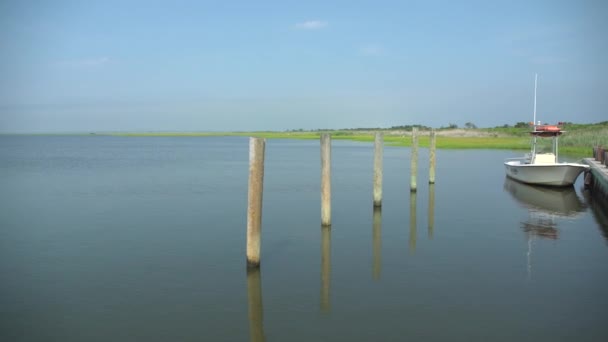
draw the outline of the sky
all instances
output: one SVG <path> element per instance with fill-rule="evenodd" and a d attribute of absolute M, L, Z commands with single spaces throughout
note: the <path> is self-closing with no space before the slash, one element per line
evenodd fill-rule
<path fill-rule="evenodd" d="M 110 1 L 24 1 L 0 0 L 0 132 L 173 131 L 237 131 L 365 127 L 383 127 L 418 124 L 437 127 L 470 122 L 482 128 L 533 120 L 534 76 L 538 72 L 538 119 L 548 122 L 567 121 L 587 123 L 608 121 L 608 1 L 379 1 Z"/>

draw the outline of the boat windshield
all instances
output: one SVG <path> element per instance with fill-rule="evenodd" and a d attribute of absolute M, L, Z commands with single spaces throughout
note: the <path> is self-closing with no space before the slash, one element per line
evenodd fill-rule
<path fill-rule="evenodd" d="M 536 153 L 553 153 L 553 139 L 551 138 L 537 138 L 536 149 Z"/>

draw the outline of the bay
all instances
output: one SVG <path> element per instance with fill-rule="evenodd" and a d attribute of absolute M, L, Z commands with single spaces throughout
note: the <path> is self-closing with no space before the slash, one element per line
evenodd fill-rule
<path fill-rule="evenodd" d="M 602 320 L 608 313 L 606 208 L 582 189 L 581 179 L 567 191 L 548 192 L 504 179 L 503 160 L 519 152 L 488 150 L 437 150 L 437 184 L 428 186 L 428 152 L 420 148 L 418 190 L 414 196 L 409 192 L 409 148 L 385 147 L 383 208 L 375 214 L 372 207 L 373 145 L 342 140 L 332 142 L 332 228 L 324 232 L 320 226 L 320 161 L 319 141 L 267 140 L 264 188 L 261 270 L 248 276 L 245 266 L 245 243 L 248 161 L 248 139 L 234 137 L 1 136 L 0 141 L 0 250 L 0 313 L 3 340 L 19 341 L 194 340 L 232 341 L 247 340 L 290 341 L 447 340 L 550 341 L 563 340 L 596 341 L 608 338 L 608 329 Z"/>

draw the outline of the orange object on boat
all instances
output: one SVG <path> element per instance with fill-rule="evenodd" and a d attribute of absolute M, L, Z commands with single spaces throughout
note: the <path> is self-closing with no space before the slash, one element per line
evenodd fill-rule
<path fill-rule="evenodd" d="M 540 125 L 542 126 L 537 126 L 536 129 L 538 131 L 557 132 L 561 131 L 559 130 L 561 129 L 557 126 L 551 125 Z"/>

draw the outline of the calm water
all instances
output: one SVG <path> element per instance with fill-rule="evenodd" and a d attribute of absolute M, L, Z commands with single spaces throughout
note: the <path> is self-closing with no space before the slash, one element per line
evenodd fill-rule
<path fill-rule="evenodd" d="M 245 266 L 245 238 L 248 165 L 248 139 L 238 138 L 4 137 L 0 137 L 0 291 L 1 340 L 6 341 L 249 341 L 392 341 L 396 340 L 455 341 L 602 341 L 608 339 L 608 252 L 606 211 L 579 188 L 557 191 L 533 188 L 504 180 L 503 159 L 521 154 L 508 151 L 438 151 L 437 185 L 428 188 L 427 151 L 421 148 L 418 194 L 409 196 L 409 149 L 386 147 L 384 154 L 384 195 L 382 212 L 372 211 L 372 145 L 339 141 L 333 142 L 333 227 L 324 231 L 320 227 L 320 166 L 318 141 L 267 141 L 261 272 L 247 274 Z"/>

